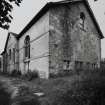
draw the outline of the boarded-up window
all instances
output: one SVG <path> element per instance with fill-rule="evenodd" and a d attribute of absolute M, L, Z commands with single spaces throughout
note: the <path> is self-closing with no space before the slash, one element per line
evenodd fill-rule
<path fill-rule="evenodd" d="M 25 56 L 26 58 L 30 58 L 30 38 L 31 37 L 27 36 L 25 38 L 24 44 L 25 42 Z"/>
<path fill-rule="evenodd" d="M 75 61 L 75 68 L 78 69 L 83 69 L 83 62 L 81 61 Z"/>

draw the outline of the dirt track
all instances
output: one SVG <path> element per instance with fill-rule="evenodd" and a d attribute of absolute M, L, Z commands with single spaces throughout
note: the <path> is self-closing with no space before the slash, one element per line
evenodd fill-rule
<path fill-rule="evenodd" d="M 9 102 L 12 103 L 11 105 L 20 105 L 21 104 L 16 104 L 22 101 L 29 101 L 33 99 L 35 100 L 36 99 L 35 103 L 36 101 L 37 103 L 37 98 L 29 88 L 29 85 L 31 88 L 31 84 L 30 86 L 28 80 L 27 82 L 16 78 L 10 78 L 12 77 L 7 78 L 9 77 L 0 76 L 1 89 L 0 92 L 0 103 L 5 103 L 2 105 L 10 105 L 10 104 L 9 103 Z"/>

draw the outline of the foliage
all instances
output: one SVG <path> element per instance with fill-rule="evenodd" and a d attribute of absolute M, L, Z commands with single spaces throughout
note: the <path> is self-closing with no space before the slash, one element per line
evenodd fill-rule
<path fill-rule="evenodd" d="M 22 0 L 0 0 L 0 27 L 4 29 L 8 29 L 9 27 L 9 23 L 11 23 L 11 21 L 13 18 L 11 15 L 11 13 L 13 9 L 13 2 L 18 6 L 20 6 L 20 2 L 21 4 Z"/>
<path fill-rule="evenodd" d="M 23 79 L 25 79 L 25 78 L 30 81 L 31 80 L 35 78 L 38 78 L 39 77 L 38 72 L 39 71 L 33 71 L 29 70 L 26 74 L 23 75 Z"/>
<path fill-rule="evenodd" d="M 32 82 L 34 85 L 35 86 L 33 90 L 32 89 L 29 89 L 30 85 L 29 87 L 24 86 L 19 88 L 19 97 L 17 97 L 15 102 L 20 102 L 19 105 L 26 105 L 25 103 L 29 104 L 28 103 L 28 102 L 31 104 L 35 102 L 38 102 L 40 105 L 40 102 L 38 100 L 35 101 L 34 98 L 36 99 L 30 91 L 31 90 L 33 91 L 31 92 L 41 92 L 45 93 L 45 95 L 43 98 L 42 96 L 40 101 L 41 101 L 41 105 L 104 105 L 105 101 L 105 71 L 103 67 L 102 69 L 90 70 L 79 70 L 78 74 L 77 72 L 73 73 L 73 75 L 54 78 L 46 79 L 36 79 L 32 81 L 30 83 Z M 31 75 L 33 74 L 31 70 L 30 69 L 30 73 L 27 74 L 30 74 L 31 72 Z M 35 73 L 37 72 L 35 71 L 34 71 Z M 29 98 L 30 96 L 30 100 Z M 34 102 L 32 102 L 33 100 Z M 21 101 L 18 101 L 19 100 Z"/>
<path fill-rule="evenodd" d="M 11 76 L 16 76 L 14 77 L 19 76 L 21 75 L 21 71 L 15 70 L 14 69 L 11 73 Z"/>
<path fill-rule="evenodd" d="M 3 85 L 0 81 L 0 104 L 5 105 L 9 105 L 10 103 L 10 94 L 6 91 L 5 90 L 2 86 Z"/>
<path fill-rule="evenodd" d="M 32 93 L 30 89 L 26 86 L 20 86 L 18 90 L 18 92 L 17 96 L 13 99 L 11 101 L 12 105 L 40 105 L 40 103 L 37 96 Z"/>
<path fill-rule="evenodd" d="M 80 74 L 78 75 L 81 76 L 82 76 L 82 80 L 79 80 L 79 77 L 78 78 L 78 80 L 75 80 L 72 85 L 71 87 L 69 84 L 65 84 L 61 87 L 54 90 L 52 93 L 51 99 L 52 99 L 51 105 L 104 105 L 105 101 L 105 76 L 104 78 L 105 74 L 105 71 L 101 70 L 96 70 L 92 71 L 84 71 Z"/>
<path fill-rule="evenodd" d="M 74 74 L 75 72 L 71 70 L 62 70 L 60 71 L 56 74 L 52 73 L 51 72 L 49 77 L 52 78 L 57 78 L 61 77 L 70 76 Z"/>

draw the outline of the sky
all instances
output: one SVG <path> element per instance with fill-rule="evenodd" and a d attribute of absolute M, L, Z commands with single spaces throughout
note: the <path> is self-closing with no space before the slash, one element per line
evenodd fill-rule
<path fill-rule="evenodd" d="M 47 2 L 52 1 L 61 1 L 59 0 L 23 0 L 23 1 L 20 6 L 21 7 L 14 6 L 14 10 L 12 11 L 12 15 L 14 19 L 13 18 L 12 22 L 10 26 L 10 28 L 7 32 L 7 30 L 4 30 L 0 28 L 0 54 L 3 51 L 5 44 L 8 32 L 13 32 L 19 34 L 21 31 L 29 22 L 38 12 Z M 105 37 L 105 0 L 97 0 L 95 3 L 94 0 L 88 0 L 93 11 L 96 18 L 98 22 L 102 32 L 104 36 Z M 105 38 L 104 39 L 101 40 L 102 58 L 105 58 Z"/>

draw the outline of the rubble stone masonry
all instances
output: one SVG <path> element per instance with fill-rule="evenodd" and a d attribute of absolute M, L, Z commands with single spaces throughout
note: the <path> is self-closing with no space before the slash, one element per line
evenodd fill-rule
<path fill-rule="evenodd" d="M 84 4 L 80 2 L 81 3 L 76 3 L 61 5 L 55 7 L 50 9 L 50 14 L 49 12 L 50 18 L 49 22 L 50 26 L 49 43 L 49 51 L 50 55 L 49 62 L 49 68 L 51 73 L 57 73 L 61 70 L 67 69 L 70 70 L 83 67 L 84 68 L 88 68 L 90 67 L 91 69 L 100 66 L 100 62 L 101 54 L 100 48 L 101 44 L 99 35 L 96 28 L 88 11 Z"/>

